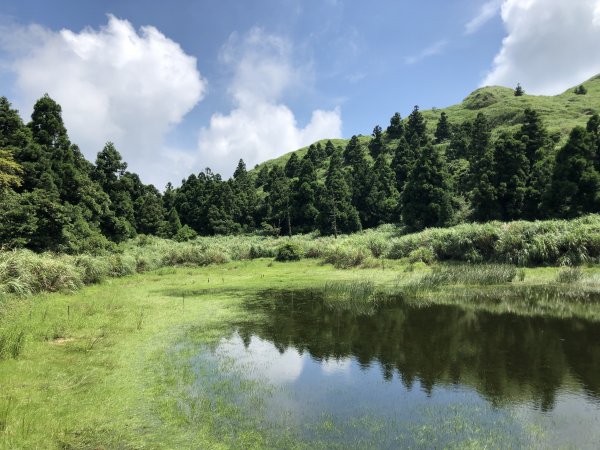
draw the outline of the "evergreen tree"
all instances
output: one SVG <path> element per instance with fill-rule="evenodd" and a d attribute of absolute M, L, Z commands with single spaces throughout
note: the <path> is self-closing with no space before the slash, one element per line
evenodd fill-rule
<path fill-rule="evenodd" d="M 353 135 L 350 140 L 346 146 L 343 153 L 344 161 L 345 165 L 354 165 L 363 158 L 363 150 L 356 135 Z"/>
<path fill-rule="evenodd" d="M 233 176 L 233 184 L 232 189 L 236 205 L 235 210 L 237 214 L 233 216 L 234 220 L 241 225 L 245 230 L 255 229 L 255 217 L 258 206 L 258 199 L 253 181 L 247 171 L 244 161 L 241 158 Z"/>
<path fill-rule="evenodd" d="M 525 151 L 528 162 L 527 173 L 527 185 L 524 203 L 524 218 L 529 219 L 533 219 L 542 218 L 545 214 L 541 207 L 544 192 L 550 184 L 552 173 L 553 158 L 551 152 L 551 143 L 546 129 L 539 114 L 534 110 L 528 108 L 524 112 L 524 119 L 520 129 L 516 134 L 516 138 L 520 140 L 525 146 Z"/>
<path fill-rule="evenodd" d="M 169 211 L 166 219 L 161 226 L 160 230 L 159 235 L 166 238 L 175 238 L 180 231 L 182 227 L 180 219 L 176 210 L 173 206 Z"/>
<path fill-rule="evenodd" d="M 284 169 L 285 174 L 289 179 L 294 178 L 298 175 L 300 167 L 300 161 L 296 153 L 292 153 L 292 154 L 286 163 Z"/>
<path fill-rule="evenodd" d="M 390 124 L 387 128 L 386 131 L 388 139 L 399 139 L 403 137 L 405 132 L 404 127 L 400 114 L 397 112 L 390 118 Z"/>
<path fill-rule="evenodd" d="M 519 219 L 523 216 L 524 210 L 524 204 L 527 187 L 527 169 L 529 163 L 527 159 L 525 146 L 523 142 L 516 139 L 507 133 L 503 133 L 499 138 L 494 145 L 494 151 L 496 182 L 498 203 L 501 221 L 510 221 Z"/>
<path fill-rule="evenodd" d="M 270 170 L 268 182 L 265 186 L 267 194 L 267 208 L 266 219 L 271 223 L 273 228 L 277 230 L 285 229 L 287 233 L 290 237 L 292 233 L 291 216 L 291 196 L 289 180 L 285 175 L 282 168 L 275 166 Z"/>
<path fill-rule="evenodd" d="M 399 141 L 393 156 L 391 167 L 395 175 L 397 192 L 401 192 L 402 191 L 409 174 L 413 167 L 417 157 L 417 154 L 404 138 L 402 137 Z"/>
<path fill-rule="evenodd" d="M 317 182 L 317 175 L 312 161 L 310 157 L 305 157 L 302 161 L 298 178 L 293 185 L 293 202 L 292 206 L 293 216 L 293 223 L 300 229 L 304 231 L 310 231 L 314 228 L 318 214 L 318 210 L 316 206 L 319 193 L 319 188 Z"/>
<path fill-rule="evenodd" d="M 551 187 L 545 198 L 546 204 L 556 217 L 571 218 L 587 213 L 600 211 L 600 174 L 596 169 L 594 163 L 595 153 L 591 135 L 583 127 L 577 127 L 571 131 L 567 144 L 556 154 L 556 162 L 552 176 Z"/>
<path fill-rule="evenodd" d="M 363 227 L 367 228 L 375 225 L 372 210 L 373 206 L 369 202 L 369 194 L 373 186 L 375 179 L 374 173 L 365 153 L 361 147 L 353 144 L 353 139 L 346 148 L 344 155 L 349 167 L 349 175 L 350 187 L 352 194 L 352 203 L 359 213 L 360 220 Z"/>
<path fill-rule="evenodd" d="M 447 114 L 444 112 L 442 112 L 436 128 L 435 135 L 435 140 L 436 144 L 442 143 L 448 140 L 451 136 L 450 125 L 447 119 Z"/>
<path fill-rule="evenodd" d="M 452 205 L 449 178 L 443 157 L 437 149 L 430 144 L 422 148 L 416 163 L 411 171 L 401 194 L 402 214 L 402 220 L 411 230 L 419 230 L 429 227 L 439 227 L 447 225 L 452 217 Z"/>
<path fill-rule="evenodd" d="M 343 168 L 343 156 L 341 150 L 337 149 L 331 156 L 324 189 L 322 193 L 318 217 L 319 230 L 324 234 L 333 234 L 337 238 L 338 233 L 348 233 L 358 231 L 361 229 L 360 219 L 357 211 L 352 204 L 352 197 L 351 192 L 346 180 Z"/>
<path fill-rule="evenodd" d="M 408 143 L 415 149 L 426 144 L 427 142 L 426 128 L 426 124 L 422 114 L 420 111 L 418 106 L 414 106 L 413 110 L 409 116 L 405 132 Z"/>
<path fill-rule="evenodd" d="M 374 160 L 384 151 L 383 136 L 382 128 L 379 125 L 375 126 L 372 134 L 372 138 L 368 145 L 369 151 L 371 155 Z"/>
<path fill-rule="evenodd" d="M 576 88 L 575 87 L 574 93 L 578 95 L 586 95 L 587 93 L 587 89 L 582 85 L 581 85 Z"/>
<path fill-rule="evenodd" d="M 516 97 L 522 96 L 526 93 L 520 84 L 521 83 L 518 83 L 514 91 L 514 96 L 518 96 Z"/>
<path fill-rule="evenodd" d="M 373 224 L 377 225 L 381 224 L 394 222 L 396 219 L 396 214 L 398 209 L 399 195 L 396 185 L 396 180 L 395 175 L 389 164 L 387 157 L 383 154 L 379 154 L 373 165 L 374 181 L 369 194 L 368 202 L 371 206 Z"/>
<path fill-rule="evenodd" d="M 331 157 L 333 154 L 335 150 L 335 148 L 331 140 L 328 140 L 325 146 L 325 153 L 326 157 Z"/>
<path fill-rule="evenodd" d="M 469 150 L 471 142 L 473 123 L 466 121 L 454 128 L 451 136 L 450 143 L 446 151 L 446 154 L 449 160 L 461 159 L 468 160 L 470 159 Z"/>
<path fill-rule="evenodd" d="M 265 186 L 268 181 L 269 174 L 269 170 L 267 166 L 263 165 L 259 170 L 257 176 L 256 175 L 255 186 L 258 188 L 264 186 Z"/>

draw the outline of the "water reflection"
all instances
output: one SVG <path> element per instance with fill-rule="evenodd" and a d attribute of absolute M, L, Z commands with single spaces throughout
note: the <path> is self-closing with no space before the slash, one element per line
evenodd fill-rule
<path fill-rule="evenodd" d="M 265 367 L 277 361 L 277 370 L 291 382 L 299 377 L 306 357 L 319 363 L 324 374 L 346 372 L 354 363 L 358 370 L 381 373 L 380 380 L 399 379 L 406 390 L 411 390 L 415 384 L 429 396 L 436 386 L 473 388 L 494 406 L 526 403 L 542 411 L 550 411 L 555 407 L 558 394 L 575 394 L 595 403 L 600 396 L 600 325 L 582 320 L 569 320 L 467 311 L 457 307 L 436 305 L 419 308 L 397 301 L 372 305 L 363 312 L 346 308 L 336 308 L 335 303 L 324 301 L 316 292 L 270 292 L 245 302 L 245 309 L 260 313 L 261 320 L 238 324 L 238 336 L 223 344 L 233 355 L 241 347 L 251 351 L 249 358 L 265 361 Z M 278 358 L 270 350 L 285 358 Z"/>

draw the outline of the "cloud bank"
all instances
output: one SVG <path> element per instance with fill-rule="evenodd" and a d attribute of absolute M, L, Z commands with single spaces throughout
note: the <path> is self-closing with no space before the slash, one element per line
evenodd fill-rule
<path fill-rule="evenodd" d="M 15 74 L 18 93 L 17 105 L 22 113 L 31 111 L 34 102 L 46 92 L 62 106 L 64 120 L 71 138 L 92 162 L 107 140 L 113 141 L 133 171 L 140 173 L 146 182 L 153 182 L 161 189 L 167 181 L 189 173 L 190 158 L 183 152 L 164 150 L 164 137 L 203 98 L 207 84 L 198 71 L 195 58 L 186 54 L 179 45 L 151 26 L 142 27 L 138 33 L 128 21 L 109 15 L 107 25 L 97 30 L 87 28 L 78 33 L 68 30 L 55 32 L 36 25 L 26 27 L 12 26 L 1 29 L 0 46 L 14 55 L 8 67 Z"/>
<path fill-rule="evenodd" d="M 339 107 L 328 111 L 320 109 L 313 111 L 309 123 L 302 127 L 298 125 L 295 115 L 282 101 L 284 94 L 294 89 L 302 89 L 311 84 L 313 76 L 309 67 L 292 64 L 293 52 L 291 44 L 281 37 L 269 34 L 257 27 L 242 37 L 234 33 L 221 51 L 221 61 L 233 71 L 233 79 L 228 91 L 235 106 L 228 114 L 216 113 L 212 115 L 209 125 L 201 129 L 198 142 L 199 156 L 204 165 L 222 173 L 231 174 L 239 158 L 243 158 L 249 168 L 263 161 L 307 145 L 319 139 L 341 137 L 342 122 Z"/>
<path fill-rule="evenodd" d="M 505 0 L 501 9 L 502 20 L 508 33 L 502 44 L 502 48 L 495 58 L 493 68 L 483 81 L 483 85 L 495 85 L 515 86 L 517 82 L 521 83 L 527 92 L 533 94 L 555 95 L 587 79 L 600 72 L 600 0 Z"/>

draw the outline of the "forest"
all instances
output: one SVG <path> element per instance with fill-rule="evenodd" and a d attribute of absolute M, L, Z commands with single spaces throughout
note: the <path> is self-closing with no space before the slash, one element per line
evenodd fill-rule
<path fill-rule="evenodd" d="M 404 121 L 396 112 L 385 130 L 376 125 L 370 138 L 353 136 L 344 147 L 325 140 L 310 145 L 301 158 L 296 151 L 283 164 L 261 165 L 249 171 L 241 158 L 231 178 L 226 180 L 208 168 L 183 180 L 178 188 L 169 183 L 163 191 L 144 183 L 137 174 L 131 172 L 115 146 L 109 141 L 98 153 L 94 164 L 86 160 L 78 146 L 71 142 L 62 119 L 60 105 L 46 94 L 35 103 L 30 123 L 25 124 L 7 98 L 0 98 L 0 242 L 5 249 L 18 248 L 76 254 L 84 252 L 98 253 L 141 233 L 185 242 L 199 235 L 226 235 L 257 232 L 272 236 L 314 232 L 336 236 L 394 222 L 408 232 L 473 222 L 551 219 L 568 219 L 600 211 L 600 117 L 591 114 L 585 127 L 574 127 L 563 144 L 555 133 L 549 133 L 538 111 L 526 107 L 513 131 L 497 131 L 481 111 L 474 119 L 456 122 L 444 112 L 440 113 L 433 133 L 428 132 L 426 121 L 417 105 Z"/>

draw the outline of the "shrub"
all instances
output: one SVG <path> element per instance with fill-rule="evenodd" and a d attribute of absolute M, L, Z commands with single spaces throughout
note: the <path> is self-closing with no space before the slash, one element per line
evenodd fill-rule
<path fill-rule="evenodd" d="M 579 281 L 583 276 L 583 272 L 580 267 L 564 267 L 559 270 L 555 280 L 559 283 L 573 283 Z"/>
<path fill-rule="evenodd" d="M 275 260 L 280 262 L 297 261 L 301 259 L 303 255 L 302 251 L 298 244 L 289 242 L 278 247 L 276 255 Z"/>
<path fill-rule="evenodd" d="M 430 247 L 421 247 L 411 251 L 408 255 L 408 259 L 410 263 L 422 262 L 426 264 L 433 264 L 436 260 L 436 255 Z"/>

